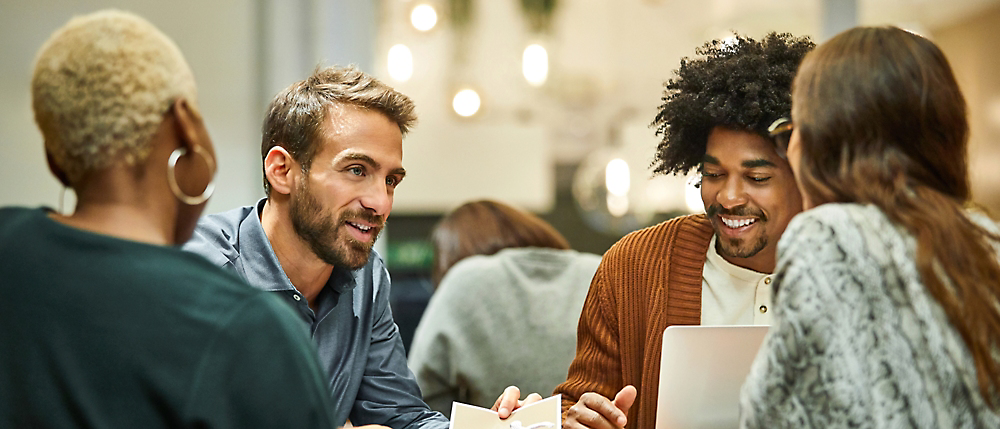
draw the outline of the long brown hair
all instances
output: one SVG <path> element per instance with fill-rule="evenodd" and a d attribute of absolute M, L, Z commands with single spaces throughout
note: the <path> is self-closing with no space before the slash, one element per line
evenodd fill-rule
<path fill-rule="evenodd" d="M 535 247 L 561 249 L 570 249 L 569 243 L 555 228 L 535 215 L 496 201 L 480 200 L 463 204 L 445 216 L 434 229 L 431 239 L 434 250 L 434 260 L 432 270 L 432 279 L 436 288 L 444 274 L 455 264 L 466 257 L 476 255 L 491 255 L 505 248 L 518 247 Z"/>
<path fill-rule="evenodd" d="M 965 102 L 945 55 L 930 40 L 894 27 L 850 29 L 823 44 L 805 58 L 793 87 L 793 115 L 802 145 L 798 181 L 812 203 L 851 202 L 874 205 L 916 237 L 916 264 L 928 292 L 937 300 L 973 355 L 981 394 L 995 408 L 995 394 L 1000 391 L 1000 367 L 991 354 L 1000 344 L 1000 268 L 990 242 L 1000 238 L 972 222 L 965 211 L 971 197 L 967 164 L 968 127 Z"/>

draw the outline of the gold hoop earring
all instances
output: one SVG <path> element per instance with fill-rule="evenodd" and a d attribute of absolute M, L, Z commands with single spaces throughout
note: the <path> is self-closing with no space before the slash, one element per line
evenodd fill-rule
<path fill-rule="evenodd" d="M 176 164 L 179 158 L 187 153 L 186 147 L 180 147 L 174 150 L 170 155 L 168 159 L 168 166 L 167 177 L 169 186 L 174 195 L 182 202 L 188 205 L 196 205 L 201 204 L 208 200 L 214 192 L 214 186 L 215 163 L 206 150 L 200 146 L 196 145 L 193 148 L 194 153 L 203 157 L 208 165 L 212 178 L 201 195 L 195 196 L 186 195 L 180 188 L 177 182 L 175 170 Z"/>

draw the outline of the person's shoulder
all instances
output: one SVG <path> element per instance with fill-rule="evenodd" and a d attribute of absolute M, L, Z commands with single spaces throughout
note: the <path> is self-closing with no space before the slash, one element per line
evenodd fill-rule
<path fill-rule="evenodd" d="M 853 203 L 826 203 L 802 212 L 797 215 L 791 220 L 782 237 L 782 241 L 815 241 L 819 236 L 828 242 L 831 238 L 840 242 L 847 237 L 858 235 L 867 235 L 890 232 L 895 230 L 893 225 L 882 211 L 877 206 Z M 848 238 L 848 242 L 855 242 L 855 238 Z"/>
<path fill-rule="evenodd" d="M 440 289 L 445 289 L 447 285 L 455 283 L 463 283 L 480 284 L 491 279 L 495 279 L 498 273 L 504 270 L 505 260 L 524 251 L 522 247 L 517 249 L 504 249 L 496 254 L 492 255 L 475 255 L 464 258 L 453 265 L 447 272 L 441 280 Z"/>
<path fill-rule="evenodd" d="M 230 328 L 235 324 L 249 325 L 264 324 L 271 327 L 277 321 L 275 326 L 279 332 L 289 330 L 301 331 L 305 326 L 300 318 L 292 311 L 290 306 L 274 293 L 254 289 L 248 287 L 239 294 L 232 307 L 233 314 L 228 323 Z"/>
<path fill-rule="evenodd" d="M 16 228 L 15 225 L 22 224 L 45 214 L 45 209 L 41 208 L 31 208 L 23 207 L 10 206 L 6 207 L 0 207 L 0 227 L 9 228 Z"/>
<path fill-rule="evenodd" d="M 196 254 L 178 249 L 164 247 L 158 255 L 150 255 L 150 262 L 142 267 L 152 282 L 162 282 L 177 283 L 181 288 L 212 289 L 218 291 L 230 291 L 245 294 L 256 290 L 247 284 L 235 274 L 224 269 Z"/>
<path fill-rule="evenodd" d="M 877 206 L 855 203 L 827 203 L 802 212 L 794 217 L 779 240 L 777 250 L 780 267 L 797 260 L 796 266 L 803 269 L 839 269 L 840 264 L 847 264 L 859 271 L 871 269 L 890 263 L 889 253 L 907 250 L 906 236 Z"/>
<path fill-rule="evenodd" d="M 183 250 L 200 255 L 218 266 L 224 265 L 235 257 L 234 253 L 238 253 L 237 246 L 240 226 L 254 211 L 254 206 L 245 206 L 227 211 L 204 216 L 199 220 L 191 237 L 183 246 Z"/>
<path fill-rule="evenodd" d="M 629 233 L 610 248 L 604 257 L 625 258 L 637 258 L 656 257 L 666 251 L 667 247 L 672 244 L 680 244 L 681 248 L 690 249 L 696 253 L 704 253 L 707 249 L 709 243 L 714 232 L 710 222 L 704 214 L 692 214 L 667 220 L 658 224 Z"/>
<path fill-rule="evenodd" d="M 273 320 L 276 314 L 282 317 L 294 316 L 289 306 L 274 293 L 258 289 L 248 284 L 236 274 L 214 265 L 209 261 L 195 254 L 175 249 L 165 249 L 170 254 L 155 261 L 156 269 L 147 269 L 143 276 L 149 279 L 149 287 L 158 290 L 157 294 L 165 305 L 184 305 L 184 313 L 195 314 L 221 329 L 233 323 L 245 324 Z"/>

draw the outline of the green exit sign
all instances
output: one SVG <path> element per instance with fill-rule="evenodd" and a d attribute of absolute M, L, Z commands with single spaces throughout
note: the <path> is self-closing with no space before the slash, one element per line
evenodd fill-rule
<path fill-rule="evenodd" d="M 425 240 L 403 240 L 401 241 L 390 241 L 387 245 L 388 254 L 386 264 L 391 269 L 402 269 L 423 270 L 430 271 L 433 259 L 433 249 L 429 241 Z"/>

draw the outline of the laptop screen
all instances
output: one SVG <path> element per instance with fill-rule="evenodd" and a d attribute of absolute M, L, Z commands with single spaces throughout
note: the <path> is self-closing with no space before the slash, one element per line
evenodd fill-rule
<path fill-rule="evenodd" d="M 656 422 L 656 429 L 733 429 L 738 427 L 740 389 L 749 372 L 753 361 L 768 330 L 768 326 L 672 326 L 665 329 L 662 346 Z"/>

